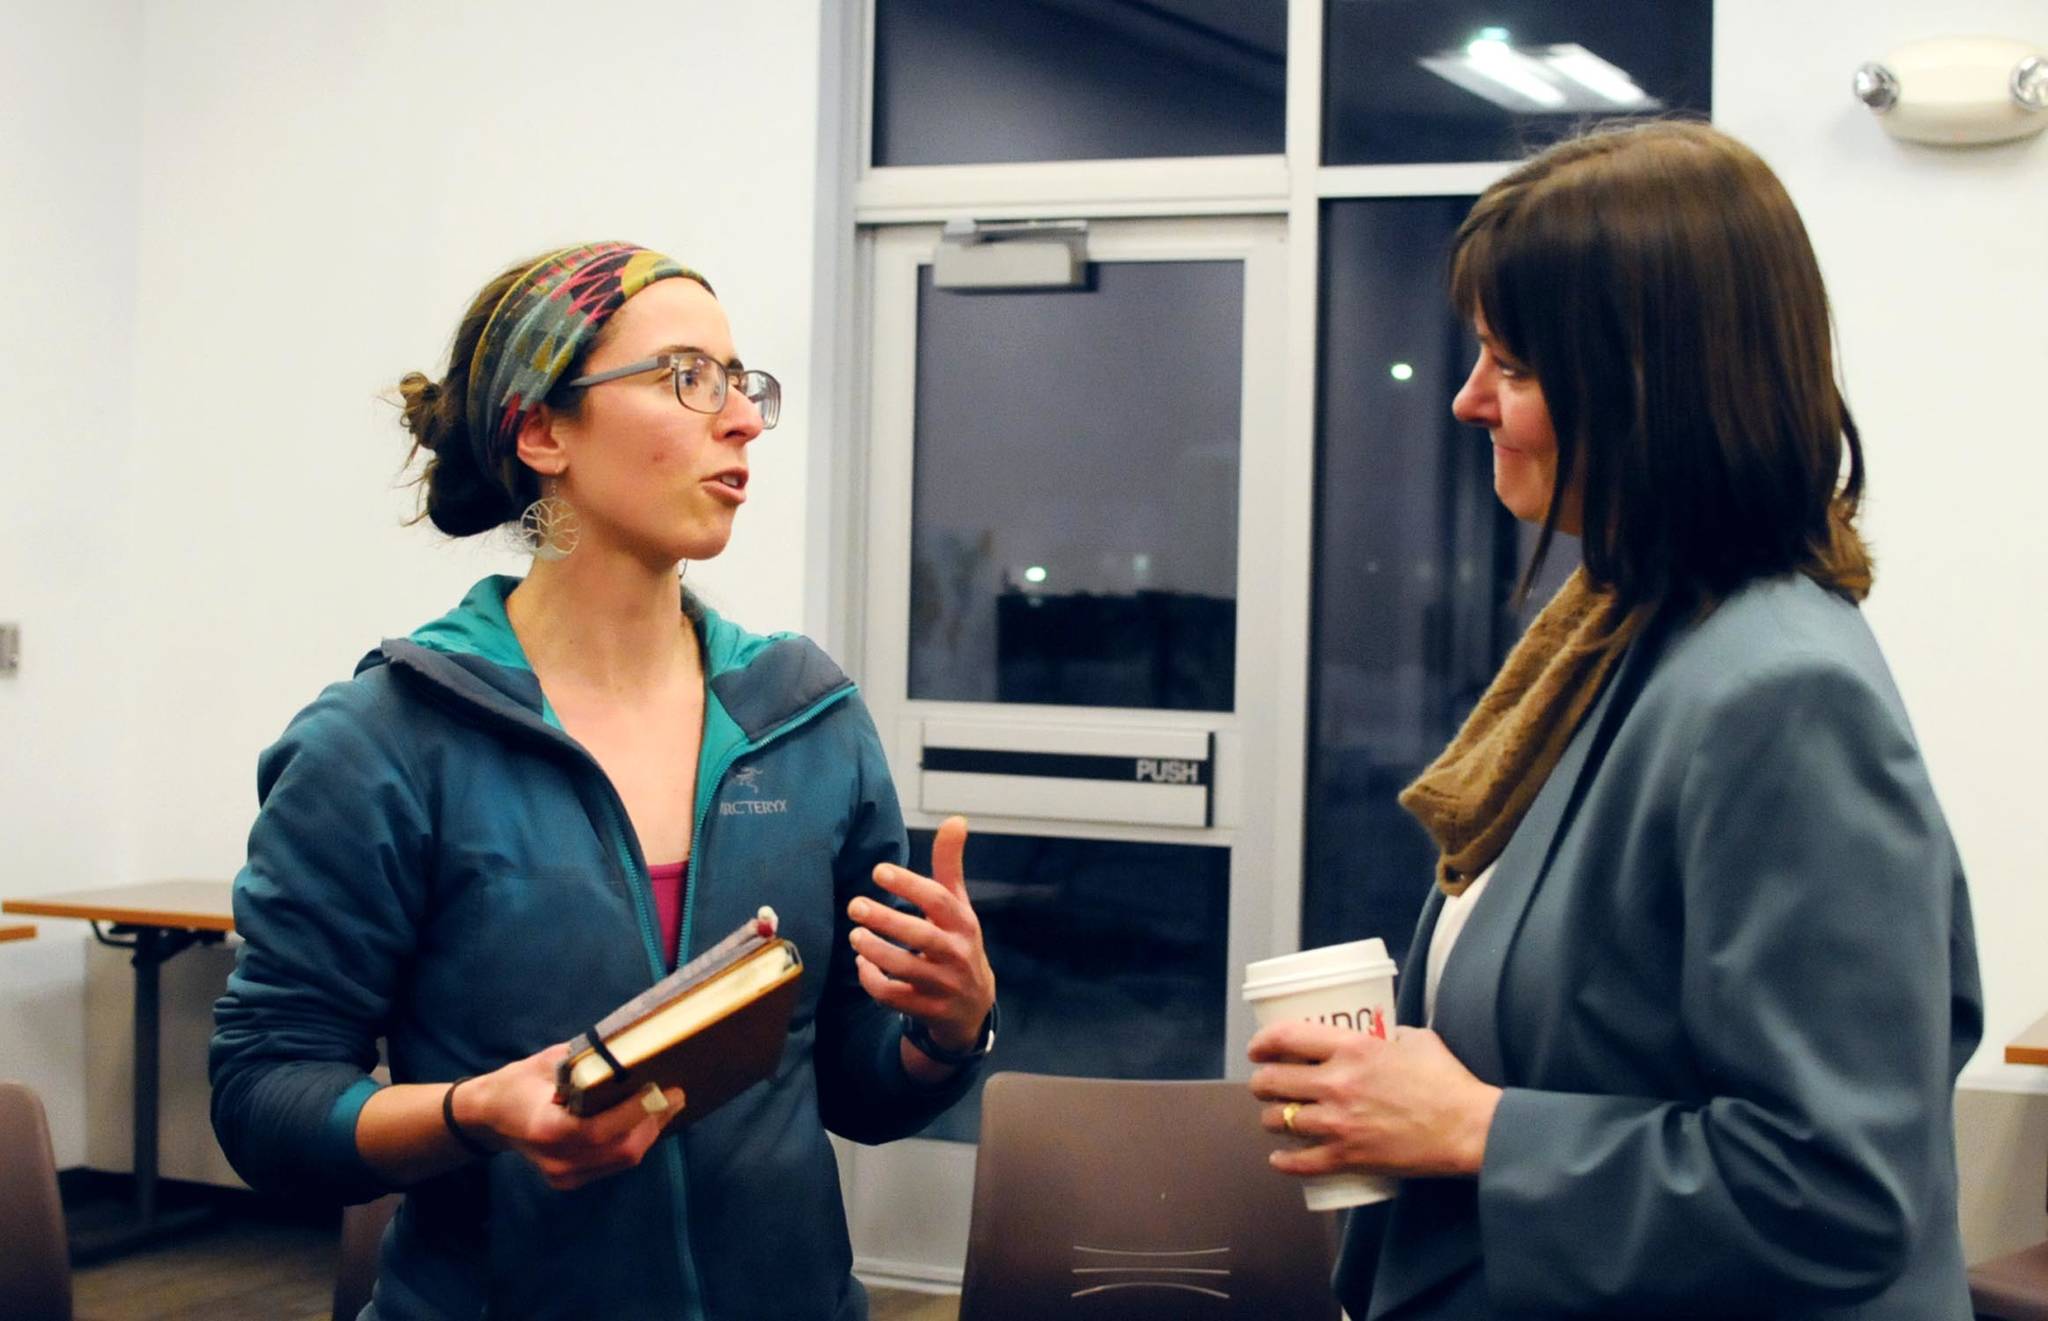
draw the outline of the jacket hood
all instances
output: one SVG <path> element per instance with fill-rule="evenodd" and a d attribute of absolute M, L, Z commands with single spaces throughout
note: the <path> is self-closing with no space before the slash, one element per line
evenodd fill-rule
<path fill-rule="evenodd" d="M 812 711 L 822 702 L 852 690 L 851 680 L 810 640 L 793 633 L 763 635 L 747 632 L 684 590 L 681 609 L 698 633 L 707 674 L 706 744 L 718 746 L 736 738 L 755 742 Z M 388 639 L 359 662 L 357 674 L 389 663 L 417 675 L 452 697 L 530 726 L 536 720 L 558 731 L 562 725 L 545 697 L 506 614 L 506 600 L 522 579 L 496 574 L 477 582 L 453 610 L 415 630 L 407 639 Z"/>

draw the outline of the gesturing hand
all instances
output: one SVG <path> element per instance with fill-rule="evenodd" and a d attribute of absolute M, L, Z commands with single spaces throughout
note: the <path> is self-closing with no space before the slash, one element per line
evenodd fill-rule
<path fill-rule="evenodd" d="M 852 899 L 847 913 L 856 925 L 850 934 L 860 984 L 875 1001 L 925 1021 L 936 1044 L 947 1051 L 971 1051 L 995 1000 L 995 979 L 985 951 L 981 928 L 968 897 L 962 864 L 968 823 L 956 815 L 940 825 L 933 844 L 933 878 L 888 864 L 877 865 L 872 876 L 880 888 L 909 902 L 924 914 L 920 917 L 865 898 Z"/>
<path fill-rule="evenodd" d="M 1396 1027 L 1390 1040 L 1306 1021 L 1291 1021 L 1264 1028 L 1250 1041 L 1249 1058 L 1264 1066 L 1254 1071 L 1249 1084 L 1255 1096 L 1270 1103 L 1262 1111 L 1263 1127 L 1308 1140 L 1308 1146 L 1274 1152 L 1272 1166 L 1290 1174 L 1313 1176 L 1349 1171 L 1401 1175 L 1477 1174 L 1483 1160 L 1486 1138 L 1501 1091 L 1472 1075 L 1432 1030 Z M 1288 1125 L 1287 1102 L 1297 1103 Z"/>
<path fill-rule="evenodd" d="M 637 1165 L 669 1122 L 682 1113 L 686 1097 L 679 1087 L 662 1093 L 668 1108 L 653 1113 L 638 1093 L 597 1114 L 579 1118 L 555 1101 L 556 1064 L 567 1052 L 567 1045 L 557 1045 L 461 1084 L 454 1101 L 456 1117 L 466 1132 L 492 1136 L 535 1166 L 552 1188 L 567 1190 Z"/>

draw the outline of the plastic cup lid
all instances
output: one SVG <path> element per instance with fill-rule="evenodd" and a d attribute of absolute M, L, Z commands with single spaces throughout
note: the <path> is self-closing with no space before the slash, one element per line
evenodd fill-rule
<path fill-rule="evenodd" d="M 1243 987 L 1246 996 L 1267 988 L 1327 978 L 1362 975 L 1392 974 L 1396 969 L 1381 938 L 1368 939 L 1315 948 L 1254 962 L 1247 966 Z"/>

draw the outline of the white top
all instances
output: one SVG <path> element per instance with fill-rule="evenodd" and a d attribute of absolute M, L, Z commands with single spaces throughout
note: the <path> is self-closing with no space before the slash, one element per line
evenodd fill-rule
<path fill-rule="evenodd" d="M 1494 869 L 1490 864 L 1460 895 L 1446 896 L 1433 931 L 1426 961 L 1425 1006 L 1425 1024 L 1433 1023 L 1438 986 L 1443 968 L 1474 906 L 1487 886 Z"/>

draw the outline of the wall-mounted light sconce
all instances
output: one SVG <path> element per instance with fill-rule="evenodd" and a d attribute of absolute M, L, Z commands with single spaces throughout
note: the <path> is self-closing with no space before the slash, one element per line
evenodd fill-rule
<path fill-rule="evenodd" d="M 1912 42 L 1856 70 L 1853 93 L 1876 113 L 1882 126 L 1896 138 L 1934 145 L 1987 144 L 2026 137 L 2048 128 L 2048 49 L 2017 40 L 1987 37 L 1941 37 Z"/>

